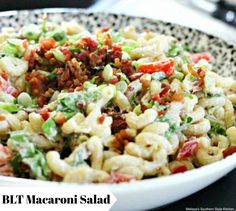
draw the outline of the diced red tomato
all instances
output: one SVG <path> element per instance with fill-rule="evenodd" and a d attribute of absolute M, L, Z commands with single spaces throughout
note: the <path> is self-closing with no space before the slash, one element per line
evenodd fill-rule
<path fill-rule="evenodd" d="M 48 109 L 45 109 L 41 111 L 40 114 L 41 116 L 44 120 L 45 122 L 49 117 L 50 115 Z"/>
<path fill-rule="evenodd" d="M 204 59 L 208 61 L 208 62 L 212 62 L 214 59 L 214 57 L 208 52 L 203 52 L 201 53 L 192 54 L 191 56 L 191 60 L 192 58 L 193 63 L 197 63 L 202 59 Z"/>
<path fill-rule="evenodd" d="M 199 144 L 195 138 L 193 138 L 191 139 L 183 144 L 183 145 L 179 151 L 178 155 L 177 156 L 177 160 L 182 160 L 187 158 L 194 154 L 197 151 Z"/>
<path fill-rule="evenodd" d="M 98 117 L 97 121 L 99 122 L 97 123 L 103 124 L 104 120 L 105 121 L 106 116 L 107 115 L 103 114 L 99 117 Z"/>
<path fill-rule="evenodd" d="M 19 95 L 19 91 L 13 87 L 12 86 L 8 86 L 5 90 L 5 92 L 13 96 L 13 97 L 17 97 Z"/>
<path fill-rule="evenodd" d="M 184 172 L 188 170 L 186 166 L 184 165 L 180 165 L 182 166 L 178 166 L 172 169 L 171 170 L 172 174 L 180 173 Z"/>
<path fill-rule="evenodd" d="M 106 182 L 109 183 L 114 183 L 129 182 L 132 178 L 133 180 L 133 176 L 127 175 L 121 173 L 115 172 L 111 172 L 110 176 L 109 177 Z"/>
<path fill-rule="evenodd" d="M 139 79 L 144 73 L 138 72 L 139 73 L 135 73 L 130 76 L 129 75 L 130 80 L 134 81 L 135 80 Z"/>
<path fill-rule="evenodd" d="M 231 146 L 227 148 L 223 151 L 223 154 L 224 158 L 233 154 L 236 153 L 236 144 L 235 146 Z"/>
<path fill-rule="evenodd" d="M 174 60 L 172 59 L 167 59 L 169 60 L 155 62 L 151 63 L 143 64 L 138 67 L 139 71 L 144 73 L 148 73 L 163 72 L 165 73 L 167 77 L 171 76 L 174 72 Z"/>

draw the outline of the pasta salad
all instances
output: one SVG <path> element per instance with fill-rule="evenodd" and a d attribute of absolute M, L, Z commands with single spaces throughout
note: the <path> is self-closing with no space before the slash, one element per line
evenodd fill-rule
<path fill-rule="evenodd" d="M 137 32 L 134 26 L 128 26 L 115 32 L 111 27 L 100 28 L 93 35 L 74 21 L 57 24 L 47 21 L 45 17 L 39 25 L 30 24 L 19 29 L 3 28 L 0 37 L 0 175 L 43 180 L 82 183 L 119 183 L 180 173 L 218 161 L 236 152 L 236 129 L 235 124 L 236 82 L 231 78 L 225 78 L 215 73 L 212 63 L 214 59 L 209 52 L 191 53 L 188 47 L 173 37 L 150 31 Z"/>

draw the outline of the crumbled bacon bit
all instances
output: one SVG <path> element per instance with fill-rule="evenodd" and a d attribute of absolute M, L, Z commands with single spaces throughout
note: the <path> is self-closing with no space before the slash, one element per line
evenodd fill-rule
<path fill-rule="evenodd" d="M 48 80 L 47 76 L 37 71 L 32 71 L 34 72 L 30 72 L 26 73 L 26 80 L 28 80 L 29 84 L 31 87 L 32 91 L 32 95 L 35 96 L 41 96 L 46 90 L 46 88 Z"/>
<path fill-rule="evenodd" d="M 121 117 L 117 116 L 113 116 L 113 121 L 111 127 L 113 133 L 117 133 L 122 130 L 127 128 L 127 124 L 125 120 Z"/>
<path fill-rule="evenodd" d="M 55 48 L 57 43 L 56 42 L 53 38 L 46 39 L 42 38 L 39 40 L 40 49 L 43 51 L 47 51 L 53 48 Z"/>
<path fill-rule="evenodd" d="M 111 172 L 110 176 L 107 178 L 106 183 L 115 183 L 128 182 L 133 179 L 134 179 L 134 177 L 129 175 L 124 174 L 116 172 Z"/>
<path fill-rule="evenodd" d="M 165 84 L 162 85 L 164 86 L 159 95 L 161 96 L 159 97 L 164 97 L 170 90 L 170 86 Z"/>
<path fill-rule="evenodd" d="M 128 143 L 133 141 L 133 137 L 130 137 L 127 133 L 125 129 L 122 130 L 120 130 L 117 134 L 116 132 L 115 137 L 112 143 L 112 147 L 119 153 L 123 153 L 125 147 Z"/>
<path fill-rule="evenodd" d="M 6 117 L 2 114 L 0 114 L 0 121 L 2 121 L 6 119 Z"/>
<path fill-rule="evenodd" d="M 109 50 L 108 51 L 108 62 L 114 62 L 116 58 L 119 58 L 121 61 L 122 55 L 122 50 L 121 46 L 117 45 L 113 45 L 111 49 Z"/>
<path fill-rule="evenodd" d="M 171 101 L 182 101 L 184 97 L 183 93 L 181 92 L 173 92 L 170 98 L 171 98 Z"/>
<path fill-rule="evenodd" d="M 98 46 L 97 42 L 93 39 L 90 37 L 83 37 L 85 38 L 81 38 L 82 46 L 83 44 L 84 49 L 89 51 L 92 52 L 96 50 Z"/>
<path fill-rule="evenodd" d="M 110 34 L 109 33 L 105 33 L 107 34 L 104 34 L 104 41 L 103 45 L 110 47 L 112 46 L 112 39 Z"/>
<path fill-rule="evenodd" d="M 0 175 L 7 176 L 13 176 L 12 168 L 11 167 L 9 163 L 9 162 L 12 158 L 9 148 L 0 144 Z"/>
<path fill-rule="evenodd" d="M 126 60 L 125 61 L 121 61 L 121 68 L 120 66 L 121 71 L 129 77 L 135 73 L 135 70 L 133 66 L 132 65 L 132 61 Z"/>
<path fill-rule="evenodd" d="M 55 122 L 60 125 L 62 125 L 66 122 L 66 118 L 64 114 L 62 112 L 58 112 L 54 118 Z"/>
<path fill-rule="evenodd" d="M 24 40 L 22 44 L 23 48 L 26 49 L 28 48 L 29 42 L 26 40 Z"/>
<path fill-rule="evenodd" d="M 148 88 L 150 85 L 150 81 L 146 79 L 140 79 L 140 81 L 142 85 L 143 88 Z"/>
<path fill-rule="evenodd" d="M 40 107 L 44 107 L 42 106 L 45 105 L 47 101 L 47 98 L 43 96 L 41 96 L 39 97 L 37 102 Z"/>

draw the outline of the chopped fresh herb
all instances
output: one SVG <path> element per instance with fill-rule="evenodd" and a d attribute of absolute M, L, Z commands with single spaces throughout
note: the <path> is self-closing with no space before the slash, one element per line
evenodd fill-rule
<path fill-rule="evenodd" d="M 215 94 L 211 93 L 206 93 L 206 96 L 209 98 L 217 97 L 221 97 L 222 95 L 218 93 Z"/>
<path fill-rule="evenodd" d="M 219 122 L 212 120 L 210 120 L 211 128 L 211 129 L 208 133 L 210 137 L 214 136 L 215 135 L 222 135 L 226 136 L 226 131 L 223 125 L 222 126 Z"/>
<path fill-rule="evenodd" d="M 171 135 L 176 132 L 177 132 L 179 128 L 177 126 L 174 120 L 175 119 L 173 119 L 169 116 L 167 115 L 165 115 L 160 117 L 156 120 L 159 122 L 167 122 L 169 124 L 169 128 L 165 135 L 167 139 L 170 139 Z"/>
<path fill-rule="evenodd" d="M 193 119 L 191 118 L 193 117 L 187 116 L 183 119 L 183 123 L 181 124 L 187 124 L 191 123 Z"/>

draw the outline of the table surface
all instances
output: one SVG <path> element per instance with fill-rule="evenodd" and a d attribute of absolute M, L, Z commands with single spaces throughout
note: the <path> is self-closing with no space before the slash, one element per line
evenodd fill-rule
<path fill-rule="evenodd" d="M 131 15 L 148 17 L 166 21 L 169 21 L 199 29 L 205 32 L 221 37 L 229 42 L 232 42 L 236 43 L 236 29 L 227 25 L 220 21 L 213 18 L 209 15 L 203 12 L 197 10 L 192 7 L 186 7 L 186 1 L 182 0 L 136 0 L 101 0 L 91 8 L 95 11 L 103 11 L 117 13 L 121 13 Z M 178 211 L 185 210 L 188 208 L 208 208 L 236 208 L 236 169 L 213 184 L 202 190 L 194 194 L 161 209 L 163 211 Z"/>

